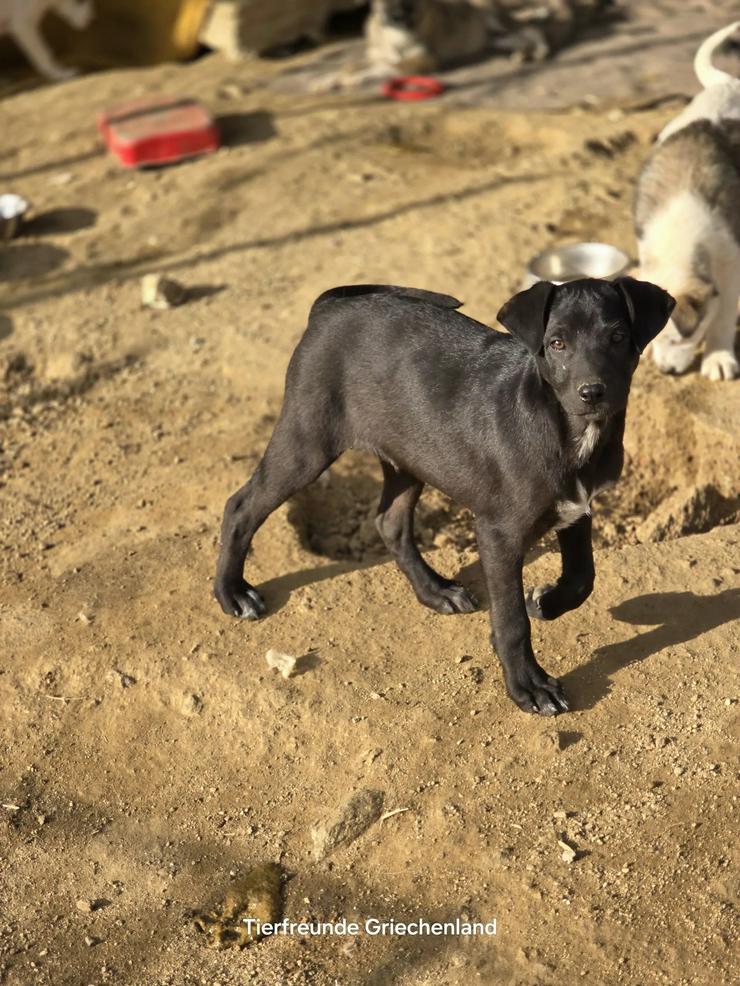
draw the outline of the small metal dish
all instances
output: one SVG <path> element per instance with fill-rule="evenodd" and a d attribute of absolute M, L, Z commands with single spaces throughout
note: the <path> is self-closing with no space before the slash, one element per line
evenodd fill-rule
<path fill-rule="evenodd" d="M 0 240 L 7 241 L 16 236 L 29 207 L 28 202 L 18 195 L 10 193 L 0 195 Z"/>
<path fill-rule="evenodd" d="M 547 249 L 533 258 L 528 264 L 522 287 L 527 288 L 543 279 L 558 284 L 584 277 L 611 279 L 626 273 L 632 265 L 630 258 L 621 250 L 609 244 L 597 242 L 581 242 Z"/>

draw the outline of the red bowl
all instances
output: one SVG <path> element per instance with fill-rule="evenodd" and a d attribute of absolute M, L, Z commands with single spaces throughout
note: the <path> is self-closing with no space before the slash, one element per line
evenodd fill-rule
<path fill-rule="evenodd" d="M 436 97 L 444 91 L 444 85 L 436 78 L 429 76 L 417 76 L 411 75 L 395 77 L 389 80 L 382 86 L 382 94 L 387 98 L 403 101 L 417 101 Z"/>

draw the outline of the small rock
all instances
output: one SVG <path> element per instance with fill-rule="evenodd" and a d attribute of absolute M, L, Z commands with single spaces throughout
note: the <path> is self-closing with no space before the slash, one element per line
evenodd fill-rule
<path fill-rule="evenodd" d="M 243 97 L 248 90 L 248 88 L 237 82 L 231 81 L 227 81 L 218 89 L 218 94 L 221 98 L 228 99 L 239 99 Z"/>
<path fill-rule="evenodd" d="M 83 376 L 86 369 L 88 370 L 93 361 L 92 355 L 88 352 L 72 350 L 73 351 L 55 351 L 48 357 L 44 373 L 46 379 L 53 381 L 61 381 Z"/>
<path fill-rule="evenodd" d="M 181 709 L 184 715 L 191 717 L 198 715 L 203 711 L 203 702 L 202 697 L 194 693 L 185 693 L 182 700 Z"/>
<path fill-rule="evenodd" d="M 49 176 L 48 183 L 53 186 L 62 186 L 68 184 L 74 180 L 74 174 L 70 172 L 62 172 Z"/>
<path fill-rule="evenodd" d="M 101 939 L 95 937 L 89 936 L 85 936 L 84 942 L 88 947 L 92 947 L 96 945 L 101 943 Z"/>
<path fill-rule="evenodd" d="M 266 660 L 269 667 L 278 670 L 283 678 L 287 679 L 296 674 L 297 670 L 298 659 L 291 655 L 286 654 L 271 648 L 266 652 Z"/>
<path fill-rule="evenodd" d="M 534 737 L 533 743 L 538 752 L 550 756 L 558 755 L 563 749 L 563 738 L 561 733 L 557 730 L 545 730 Z"/>
<path fill-rule="evenodd" d="M 565 863 L 571 863 L 576 860 L 578 853 L 576 848 L 565 840 L 565 836 L 563 834 L 558 840 L 558 847 L 562 850 L 561 857 Z"/>
<path fill-rule="evenodd" d="M 81 623 L 85 625 L 89 625 L 94 622 L 95 617 L 94 614 L 88 613 L 82 610 L 77 614 L 76 620 Z"/>
<path fill-rule="evenodd" d="M 106 676 L 106 679 L 113 682 L 117 682 L 123 689 L 130 687 L 136 683 L 136 679 L 132 676 L 116 668 L 110 670 Z"/>
<path fill-rule="evenodd" d="M 76 902 L 76 908 L 83 913 L 91 913 L 93 910 L 93 903 L 86 899 L 78 899 Z"/>
<path fill-rule="evenodd" d="M 159 310 L 165 310 L 180 305 L 186 300 L 187 290 L 183 285 L 176 281 L 157 274 L 148 274 L 143 277 L 141 283 L 141 291 L 142 305 Z"/>
<path fill-rule="evenodd" d="M 365 789 L 358 792 L 344 805 L 335 812 L 315 824 L 310 831 L 316 859 L 323 859 L 340 847 L 348 845 L 361 836 L 381 816 L 383 805 L 383 793 L 376 790 Z"/>

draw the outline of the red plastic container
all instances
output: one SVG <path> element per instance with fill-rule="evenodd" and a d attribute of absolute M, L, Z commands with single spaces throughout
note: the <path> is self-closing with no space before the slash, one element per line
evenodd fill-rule
<path fill-rule="evenodd" d="M 170 164 L 190 157 L 213 152 L 220 147 L 218 130 L 208 111 L 194 99 L 179 97 L 150 97 L 115 106 L 101 112 L 98 117 L 98 128 L 107 146 L 126 167 Z"/>

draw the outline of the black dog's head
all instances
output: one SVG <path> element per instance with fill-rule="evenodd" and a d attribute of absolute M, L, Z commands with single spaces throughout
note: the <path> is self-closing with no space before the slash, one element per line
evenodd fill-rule
<path fill-rule="evenodd" d="M 536 358 L 540 373 L 552 387 L 559 401 L 568 413 L 604 419 L 626 407 L 631 378 L 643 350 L 665 325 L 674 307 L 674 299 L 657 285 L 625 277 L 612 282 L 596 279 L 582 279 L 559 285 L 541 282 L 511 298 L 498 313 L 498 319 Z"/>

